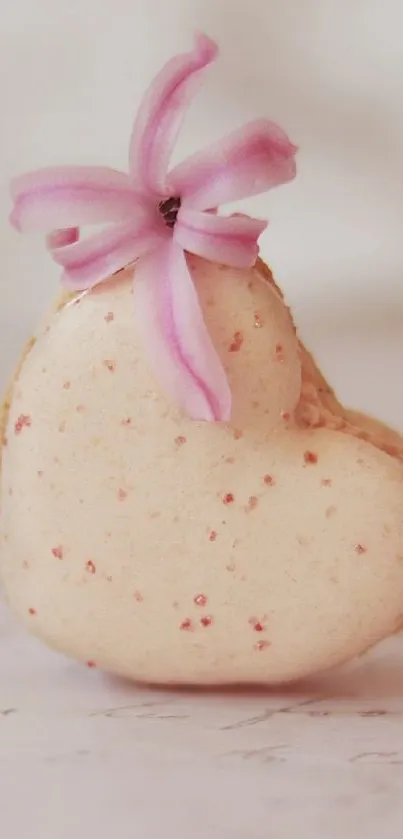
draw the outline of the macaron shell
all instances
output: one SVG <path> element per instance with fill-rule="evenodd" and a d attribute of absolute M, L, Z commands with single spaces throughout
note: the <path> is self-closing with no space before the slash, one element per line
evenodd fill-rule
<path fill-rule="evenodd" d="M 211 333 L 226 366 L 234 397 L 234 423 L 223 425 L 191 422 L 169 403 L 147 365 L 135 332 L 131 304 L 131 275 L 123 276 L 70 304 L 52 319 L 27 357 L 14 390 L 2 463 L 1 573 L 8 600 L 30 629 L 52 646 L 80 660 L 135 679 L 166 683 L 277 682 L 297 678 L 358 654 L 401 625 L 403 612 L 403 468 L 397 461 L 367 443 L 328 429 L 303 431 L 293 426 L 291 416 L 299 398 L 301 373 L 298 345 L 291 319 L 279 296 L 255 272 L 236 272 L 196 262 L 192 266 Z"/>

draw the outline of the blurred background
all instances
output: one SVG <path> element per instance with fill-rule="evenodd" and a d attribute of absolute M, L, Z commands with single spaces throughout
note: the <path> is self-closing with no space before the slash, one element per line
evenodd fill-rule
<path fill-rule="evenodd" d="M 1 251 L 0 390 L 22 346 L 58 289 L 59 269 L 47 256 L 42 236 L 20 237 L 8 226 L 10 177 L 32 168 L 65 163 L 98 164 L 126 168 L 131 123 L 146 85 L 169 57 L 189 48 L 194 29 L 204 30 L 220 43 L 221 57 L 192 108 L 178 144 L 176 158 L 193 151 L 259 115 L 279 122 L 299 147 L 299 175 L 294 183 L 242 205 L 244 211 L 271 218 L 261 247 L 288 299 L 302 335 L 344 400 L 403 429 L 403 95 L 403 0 L 0 0 L 0 247 Z M 68 839 L 86 836 L 191 837 L 272 838 L 302 837 L 399 839 L 402 834 L 401 642 L 394 639 L 368 662 L 360 661 L 342 686 L 331 680 L 323 695 L 312 683 L 302 693 L 220 696 L 174 695 L 113 683 L 99 673 L 86 671 L 48 651 L 16 629 L 0 604 L 1 676 L 0 715 L 1 815 L 8 839 Z"/>
<path fill-rule="evenodd" d="M 246 121 L 263 115 L 279 122 L 299 147 L 299 176 L 294 183 L 242 205 L 242 209 L 270 219 L 270 226 L 262 241 L 262 255 L 271 265 L 294 311 L 300 331 L 344 400 L 403 428 L 403 389 L 400 376 L 403 353 L 403 56 L 401 30 L 403 15 L 402 0 L 66 0 L 14 0 L 0 4 L 0 89 L 2 112 L 0 139 L 0 243 L 2 255 L 0 325 L 1 334 L 0 385 L 6 381 L 21 345 L 58 288 L 58 269 L 47 256 L 41 236 L 21 238 L 8 227 L 8 180 L 17 173 L 50 164 L 89 163 L 126 168 L 131 122 L 145 88 L 159 67 L 175 52 L 189 49 L 194 29 L 202 29 L 220 42 L 221 58 L 192 107 L 174 157 L 180 157 L 216 139 Z"/>

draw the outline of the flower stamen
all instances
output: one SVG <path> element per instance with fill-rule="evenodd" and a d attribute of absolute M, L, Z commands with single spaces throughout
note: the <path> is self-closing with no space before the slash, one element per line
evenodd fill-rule
<path fill-rule="evenodd" d="M 180 197 L 171 197 L 164 200 L 159 203 L 159 210 L 163 217 L 165 223 L 168 227 L 172 229 L 175 225 L 177 218 L 178 213 L 181 206 L 181 201 Z"/>

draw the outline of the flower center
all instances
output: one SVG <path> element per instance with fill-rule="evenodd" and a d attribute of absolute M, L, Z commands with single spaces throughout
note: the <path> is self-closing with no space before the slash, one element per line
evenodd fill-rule
<path fill-rule="evenodd" d="M 181 206 L 181 201 L 180 197 L 171 197 L 164 200 L 159 203 L 159 210 L 161 213 L 165 223 L 169 228 L 173 228 L 176 222 L 177 218 L 178 212 Z"/>

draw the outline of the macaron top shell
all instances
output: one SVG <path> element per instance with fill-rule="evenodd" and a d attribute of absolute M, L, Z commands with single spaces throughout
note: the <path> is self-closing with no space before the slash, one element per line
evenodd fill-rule
<path fill-rule="evenodd" d="M 169 400 L 148 365 L 134 325 L 132 293 L 133 271 L 121 272 L 103 286 L 74 299 L 51 316 L 26 357 L 13 388 L 3 451 L 1 483 L 1 575 L 9 603 L 37 635 L 54 647 L 78 659 L 133 678 L 165 683 L 276 682 L 293 679 L 355 656 L 401 625 L 403 610 L 403 467 L 400 461 L 362 437 L 360 426 L 328 409 L 319 416 L 313 410 L 314 375 L 308 371 L 289 311 L 260 265 L 249 271 L 233 270 L 191 258 L 191 268 L 208 327 L 226 371 L 233 396 L 233 414 L 229 424 L 192 422 Z"/>

